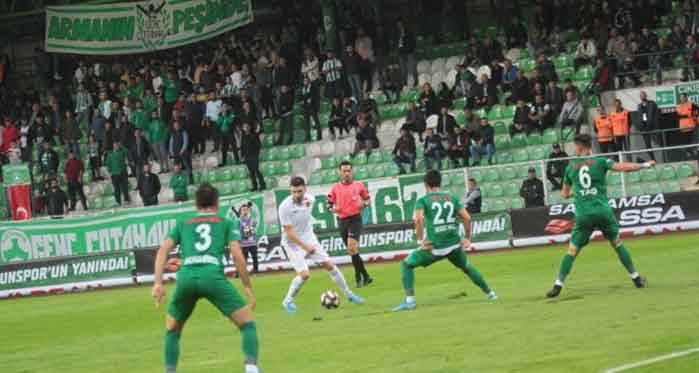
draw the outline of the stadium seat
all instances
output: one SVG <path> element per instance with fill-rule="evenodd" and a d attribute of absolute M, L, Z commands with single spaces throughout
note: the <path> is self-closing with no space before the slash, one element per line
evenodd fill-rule
<path fill-rule="evenodd" d="M 274 176 L 275 175 L 290 175 L 292 171 L 292 166 L 290 162 L 280 162 L 276 164 Z"/>
<path fill-rule="evenodd" d="M 608 185 L 621 185 L 621 173 L 617 172 L 608 172 L 606 179 Z"/>
<path fill-rule="evenodd" d="M 221 195 L 230 195 L 234 194 L 234 183 L 232 182 L 223 182 L 220 189 L 221 193 Z"/>
<path fill-rule="evenodd" d="M 365 180 L 369 178 L 369 172 L 366 166 L 359 166 L 358 168 L 357 166 L 354 174 L 356 180 Z"/>
<path fill-rule="evenodd" d="M 568 79 L 572 79 L 575 73 L 574 69 L 569 67 L 565 68 L 555 70 L 558 72 L 559 80 L 563 81 Z"/>
<path fill-rule="evenodd" d="M 382 152 L 378 151 L 374 151 L 369 155 L 368 159 L 367 164 L 372 165 L 377 165 L 383 163 Z"/>
<path fill-rule="evenodd" d="M 673 180 L 671 181 L 665 181 L 661 182 L 661 189 L 663 193 L 670 193 L 677 192 L 681 191 L 681 187 L 679 182 Z"/>
<path fill-rule="evenodd" d="M 513 156 L 514 162 L 525 162 L 529 160 L 529 155 L 526 149 L 517 149 L 513 152 Z"/>
<path fill-rule="evenodd" d="M 456 171 L 458 172 L 453 172 L 450 176 L 451 184 L 454 185 L 462 186 L 466 184 L 466 181 L 464 177 L 464 173 L 461 171 Z"/>
<path fill-rule="evenodd" d="M 640 177 L 642 182 L 656 182 L 658 179 L 658 174 L 655 168 L 646 168 L 648 169 L 644 169 L 640 170 Z"/>
<path fill-rule="evenodd" d="M 695 174 L 694 170 L 691 165 L 687 164 L 688 163 L 684 163 L 678 166 L 677 173 L 680 178 L 688 178 L 692 176 Z"/>
<path fill-rule="evenodd" d="M 392 163 L 386 163 L 386 172 L 385 176 L 395 176 L 399 175 L 400 171 L 397 165 L 396 165 Z"/>
<path fill-rule="evenodd" d="M 103 208 L 106 209 L 111 209 L 117 207 L 118 205 L 114 197 L 114 196 L 103 197 Z"/>
<path fill-rule="evenodd" d="M 589 66 L 584 66 L 580 68 L 579 68 L 577 72 L 575 73 L 574 80 L 577 81 L 588 81 L 592 79 L 594 73 L 593 69 Z M 584 87 L 580 87 L 581 89 Z"/>
<path fill-rule="evenodd" d="M 368 160 L 366 153 L 362 152 L 355 156 L 352 161 L 354 165 L 366 165 Z"/>
<path fill-rule="evenodd" d="M 525 165 L 517 167 L 516 168 L 517 176 L 517 180 L 523 180 L 528 177 L 528 169 L 532 167 L 537 167 L 537 164 L 532 163 L 532 164 Z M 538 175 L 541 172 L 537 172 Z"/>
<path fill-rule="evenodd" d="M 303 145 L 299 144 L 291 147 L 290 152 L 291 150 L 291 159 L 299 159 L 303 158 L 306 154 L 305 149 L 307 148 Z"/>
<path fill-rule="evenodd" d="M 509 166 L 500 169 L 500 179 L 503 180 L 512 180 L 517 178 L 517 174 L 515 168 L 513 167 L 509 167 Z"/>
<path fill-rule="evenodd" d="M 506 150 L 510 148 L 511 140 L 509 135 L 496 135 L 494 139 L 495 147 L 498 151 L 502 150 Z"/>
<path fill-rule="evenodd" d="M 233 179 L 233 172 L 232 168 L 226 168 L 222 170 L 221 175 L 221 180 L 224 181 L 228 181 Z"/>
<path fill-rule="evenodd" d="M 503 119 L 510 119 L 514 118 L 514 115 L 516 110 L 516 106 L 514 105 L 509 105 L 508 107 L 507 105 L 503 111 Z"/>
<path fill-rule="evenodd" d="M 280 146 L 282 147 L 278 147 L 274 153 L 278 154 L 276 159 L 281 161 L 285 161 L 290 159 L 290 147 L 286 146 Z"/>
<path fill-rule="evenodd" d="M 637 172 L 629 172 L 624 174 L 625 176 L 625 181 L 627 185 L 632 184 L 638 183 L 641 181 L 640 172 L 636 171 Z"/>
<path fill-rule="evenodd" d="M 495 121 L 503 118 L 504 111 L 504 107 L 503 106 L 498 104 L 493 106 L 488 113 L 488 120 L 491 121 Z"/>
<path fill-rule="evenodd" d="M 335 183 L 338 179 L 338 175 L 336 170 L 335 169 L 331 169 L 329 170 L 325 170 L 322 175 L 323 175 L 322 181 L 323 180 L 322 184 L 330 184 Z"/>
<path fill-rule="evenodd" d="M 623 197 L 623 192 L 621 188 L 617 186 L 609 186 L 607 190 L 607 194 L 609 198 L 619 198 Z"/>
<path fill-rule="evenodd" d="M 109 196 L 113 196 L 114 192 L 113 185 L 110 183 L 105 183 L 104 185 L 103 183 L 103 188 L 102 195 L 106 197 Z"/>
<path fill-rule="evenodd" d="M 645 183 L 639 184 L 642 186 L 643 194 L 657 194 L 662 193 L 662 189 L 661 185 L 657 182 L 647 182 L 649 183 Z"/>
<path fill-rule="evenodd" d="M 508 209 L 509 207 L 509 200 L 502 199 L 498 198 L 493 200 L 492 203 L 491 207 L 491 211 L 504 211 Z"/>
<path fill-rule="evenodd" d="M 461 98 L 454 100 L 453 105 L 454 109 L 462 111 L 466 105 L 466 100 L 462 98 Z"/>
<path fill-rule="evenodd" d="M 494 183 L 492 184 L 486 184 L 488 185 L 487 190 L 487 197 L 490 198 L 499 198 L 504 196 L 504 191 L 503 187 L 499 184 Z"/>
<path fill-rule="evenodd" d="M 553 63 L 557 71 L 562 70 L 560 69 L 571 68 L 573 65 L 573 61 L 572 56 L 571 56 L 567 54 L 561 54 L 553 59 Z"/>
<path fill-rule="evenodd" d="M 233 169 L 233 178 L 236 179 L 240 179 L 247 178 L 249 174 L 248 171 L 247 167 L 241 165 L 239 166 L 235 166 Z"/>
<path fill-rule="evenodd" d="M 276 173 L 276 166 L 275 162 L 263 162 L 261 165 L 261 171 L 263 175 L 275 175 Z M 211 182 L 211 179 L 208 180 Z"/>
<path fill-rule="evenodd" d="M 555 144 L 560 142 L 559 134 L 558 130 L 551 128 L 544 131 L 542 140 L 544 144 L 548 144 L 550 145 Z"/>
<path fill-rule="evenodd" d="M 483 171 L 480 169 L 475 169 L 471 168 L 468 173 L 468 177 L 473 179 L 479 184 L 483 182 L 484 178 Z"/>
<path fill-rule="evenodd" d="M 506 196 L 519 196 L 520 184 L 519 182 L 512 180 L 514 181 L 509 181 L 503 184 L 504 194 Z"/>
<path fill-rule="evenodd" d="M 541 146 L 532 146 L 528 148 L 529 152 L 529 159 L 532 160 L 543 160 L 547 159 L 548 155 L 548 147 L 539 145 Z"/>
<path fill-rule="evenodd" d="M 660 170 L 660 180 L 667 181 L 672 180 L 676 180 L 677 178 L 677 174 L 675 170 L 672 166 L 668 165 L 664 165 Z"/>
<path fill-rule="evenodd" d="M 526 147 L 527 145 L 527 139 L 526 135 L 522 134 L 517 134 L 511 138 L 511 146 L 514 148 L 519 148 Z"/>
<path fill-rule="evenodd" d="M 496 121 L 493 126 L 495 134 L 498 135 L 507 135 L 508 133 L 508 127 L 505 123 L 501 121 Z"/>
<path fill-rule="evenodd" d="M 443 173 L 442 176 L 442 181 L 441 186 L 444 188 L 448 188 L 451 184 L 451 177 L 450 173 Z"/>
<path fill-rule="evenodd" d="M 514 198 L 510 199 L 510 206 L 508 206 L 512 209 L 521 209 L 525 207 L 525 204 L 523 199 L 521 198 Z"/>
<path fill-rule="evenodd" d="M 370 178 L 379 178 L 384 177 L 385 173 L 385 166 L 382 164 L 372 164 L 366 167 L 370 168 L 369 169 L 369 174 Z"/>
<path fill-rule="evenodd" d="M 103 209 L 104 205 L 104 203 L 103 198 L 99 197 L 95 197 L 94 199 L 91 199 L 89 208 L 93 209 L 94 210 L 99 210 Z"/>
<path fill-rule="evenodd" d="M 334 169 L 339 164 L 338 159 L 334 156 L 332 155 L 321 159 L 321 168 L 324 169 Z"/>
<path fill-rule="evenodd" d="M 402 92 L 400 95 L 400 101 L 404 103 L 412 102 L 416 102 L 419 97 L 419 91 L 415 90 L 407 90 L 409 91 Z"/>
<path fill-rule="evenodd" d="M 496 163 L 500 165 L 514 162 L 514 160 L 512 152 L 508 151 L 498 151 L 500 150 L 496 151 L 495 157 Z"/>
<path fill-rule="evenodd" d="M 481 205 L 481 212 L 484 213 L 490 212 L 490 203 L 487 199 L 483 199 Z"/>
<path fill-rule="evenodd" d="M 643 187 L 639 184 L 634 184 L 632 185 L 627 185 L 626 190 L 626 195 L 629 196 L 636 196 L 644 194 L 647 194 L 643 191 Z"/>
<path fill-rule="evenodd" d="M 541 145 L 542 143 L 542 137 L 540 134 L 536 133 L 531 133 L 526 137 L 527 145 L 531 146 L 534 145 Z"/>
<path fill-rule="evenodd" d="M 499 180 L 500 176 L 497 168 L 488 168 L 484 173 L 484 181 L 487 182 L 494 182 Z"/>

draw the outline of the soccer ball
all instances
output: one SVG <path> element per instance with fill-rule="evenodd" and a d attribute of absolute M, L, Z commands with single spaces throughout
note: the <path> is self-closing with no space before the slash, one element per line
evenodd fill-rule
<path fill-rule="evenodd" d="M 336 292 L 328 290 L 321 294 L 320 301 L 321 299 L 321 305 L 327 309 L 334 309 L 339 307 L 340 303 L 340 298 L 338 294 Z"/>

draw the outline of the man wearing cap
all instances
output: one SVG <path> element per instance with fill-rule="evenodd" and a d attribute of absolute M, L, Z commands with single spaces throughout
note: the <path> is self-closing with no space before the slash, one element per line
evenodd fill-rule
<path fill-rule="evenodd" d="M 568 159 L 564 160 L 550 161 L 547 164 L 546 174 L 549 181 L 552 185 L 554 190 L 560 190 L 562 187 L 562 180 L 564 172 L 568 164 Z M 553 152 L 549 156 L 550 160 L 558 158 L 567 158 L 568 154 L 562 150 L 560 144 L 553 144 Z"/>
<path fill-rule="evenodd" d="M 528 173 L 528 178 L 524 180 L 520 189 L 520 195 L 525 201 L 525 208 L 544 206 L 544 186 L 542 181 L 536 177 L 536 168 L 529 168 Z"/>

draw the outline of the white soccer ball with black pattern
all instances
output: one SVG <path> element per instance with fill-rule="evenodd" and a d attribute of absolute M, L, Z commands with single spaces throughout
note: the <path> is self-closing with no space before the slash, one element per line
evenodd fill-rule
<path fill-rule="evenodd" d="M 327 309 L 334 309 L 339 307 L 340 303 L 340 298 L 338 294 L 336 292 L 328 290 L 321 294 L 320 301 L 321 299 L 321 305 Z"/>

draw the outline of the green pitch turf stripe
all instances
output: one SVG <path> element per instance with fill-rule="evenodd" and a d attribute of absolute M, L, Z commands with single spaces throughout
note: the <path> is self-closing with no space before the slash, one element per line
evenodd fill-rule
<path fill-rule="evenodd" d="M 699 353 L 699 347 L 681 351 L 679 351 L 649 359 L 633 363 L 627 364 L 617 367 L 603 371 L 602 373 L 615 373 L 624 371 L 644 366 L 653 364 L 659 362 L 684 356 L 689 355 L 695 353 Z"/>

